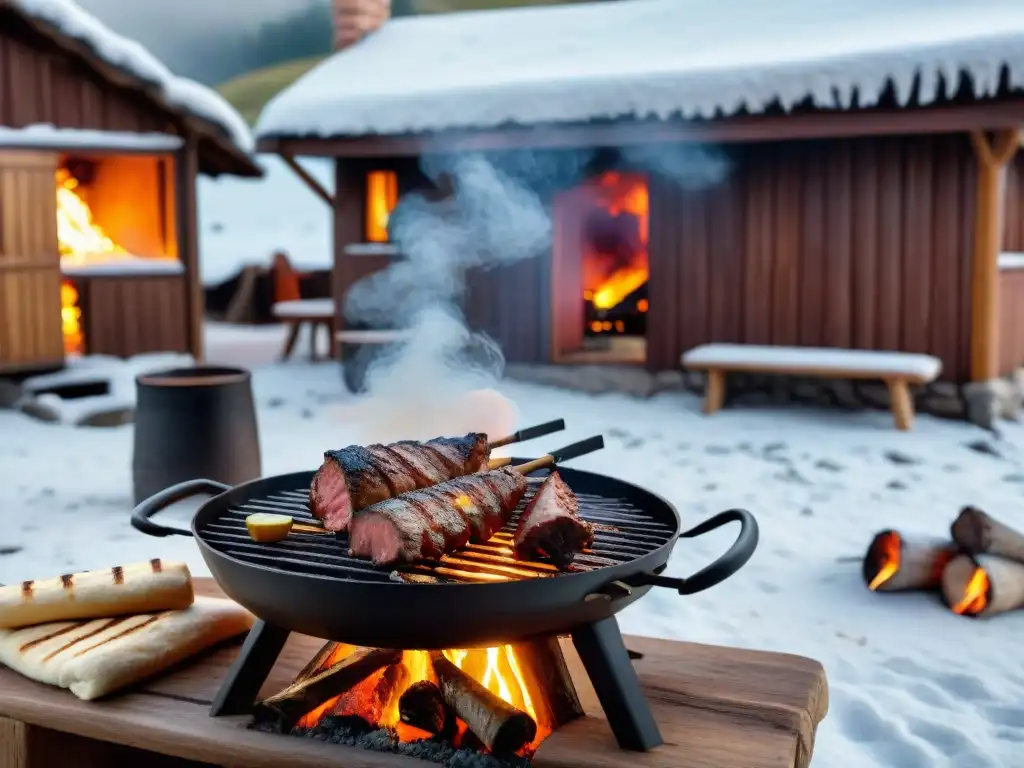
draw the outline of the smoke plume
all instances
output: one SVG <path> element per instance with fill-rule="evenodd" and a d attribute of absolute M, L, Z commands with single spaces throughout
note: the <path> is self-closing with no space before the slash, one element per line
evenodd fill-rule
<path fill-rule="evenodd" d="M 535 257 L 550 250 L 553 229 L 549 204 L 556 191 L 572 188 L 595 172 L 620 167 L 657 174 L 686 187 L 716 185 L 727 173 L 730 165 L 722 153 L 687 146 L 631 148 L 620 152 L 585 150 L 505 153 L 488 157 L 478 154 L 425 157 L 420 166 L 425 175 L 451 194 L 414 193 L 403 198 L 390 217 L 390 236 L 403 258 L 351 287 L 343 309 L 350 324 L 409 329 L 410 339 L 373 363 L 367 374 L 369 396 L 358 405 L 358 421 L 364 441 L 429 438 L 435 435 L 482 431 L 494 438 L 515 430 L 516 409 L 494 389 L 505 368 L 500 347 L 486 335 L 469 330 L 459 308 L 469 269 L 488 269 Z"/>

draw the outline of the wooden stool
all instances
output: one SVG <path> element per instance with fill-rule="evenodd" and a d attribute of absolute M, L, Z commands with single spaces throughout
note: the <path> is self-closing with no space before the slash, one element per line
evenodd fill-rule
<path fill-rule="evenodd" d="M 272 311 L 273 316 L 289 326 L 289 332 L 281 356 L 282 361 L 289 359 L 294 349 L 302 325 L 310 325 L 310 354 L 311 360 L 317 361 L 316 339 L 318 329 L 322 327 L 327 329 L 330 349 L 329 355 L 332 359 L 336 357 L 335 324 L 335 302 L 331 299 L 300 299 L 273 304 Z"/>

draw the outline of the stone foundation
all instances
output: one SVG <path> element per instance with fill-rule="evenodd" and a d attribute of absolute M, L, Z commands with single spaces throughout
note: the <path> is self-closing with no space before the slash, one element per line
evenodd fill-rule
<path fill-rule="evenodd" d="M 771 376 L 734 373 L 728 375 L 726 404 L 775 404 L 798 403 L 851 410 L 890 410 L 889 390 L 883 382 L 838 380 L 789 376 Z M 508 364 L 505 373 L 508 378 L 531 383 L 565 388 L 592 393 L 620 392 L 639 397 L 650 397 L 660 392 L 685 390 L 703 396 L 705 375 L 697 372 L 669 371 L 653 374 L 638 366 Z M 1000 419 L 1018 420 L 1024 402 L 1024 367 L 1006 378 L 961 386 L 947 382 L 937 382 L 912 389 L 917 412 L 949 419 L 966 420 L 988 429 L 994 428 Z"/>

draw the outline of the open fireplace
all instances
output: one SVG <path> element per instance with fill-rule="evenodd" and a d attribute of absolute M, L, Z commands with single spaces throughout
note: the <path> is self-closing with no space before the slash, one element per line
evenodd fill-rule
<path fill-rule="evenodd" d="M 649 195 L 647 178 L 643 174 L 607 172 L 559 196 L 555 203 L 555 242 L 552 256 L 553 358 L 561 362 L 592 362 L 597 361 L 643 363 L 646 356 L 647 285 L 649 276 Z"/>
<path fill-rule="evenodd" d="M 183 350 L 182 325 L 184 314 L 183 266 L 179 258 L 173 158 L 168 155 L 109 155 L 89 156 L 68 154 L 59 156 L 55 175 L 56 231 L 62 277 L 61 294 L 61 322 L 65 351 L 69 355 L 92 353 L 128 355 L 163 348 L 173 351 Z M 156 329 L 160 338 L 155 345 L 142 337 Z"/>

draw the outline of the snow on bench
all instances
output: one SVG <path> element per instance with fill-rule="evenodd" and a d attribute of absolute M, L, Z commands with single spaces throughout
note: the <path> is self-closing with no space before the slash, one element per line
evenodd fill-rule
<path fill-rule="evenodd" d="M 726 373 L 731 372 L 777 374 L 844 379 L 881 379 L 888 384 L 894 421 L 898 429 L 907 430 L 913 424 L 914 408 L 908 384 L 921 384 L 934 381 L 941 371 L 941 361 L 930 355 L 900 352 L 733 344 L 705 344 L 686 352 L 680 360 L 686 369 L 707 371 L 704 412 L 710 414 L 720 409 L 724 401 Z"/>
<path fill-rule="evenodd" d="M 275 303 L 272 307 L 272 314 L 276 317 L 283 320 L 307 320 L 323 318 L 328 319 L 333 319 L 335 311 L 335 305 L 333 299 L 300 299 Z"/>

